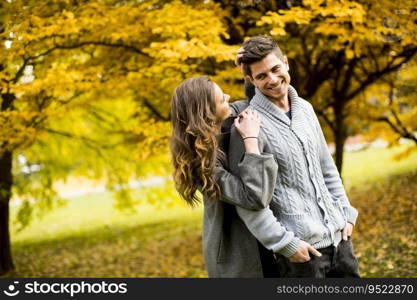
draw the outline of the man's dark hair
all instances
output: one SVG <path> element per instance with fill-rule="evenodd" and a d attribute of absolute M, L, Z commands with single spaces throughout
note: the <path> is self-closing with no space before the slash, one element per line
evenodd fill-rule
<path fill-rule="evenodd" d="M 243 43 L 242 47 L 244 51 L 238 62 L 243 64 L 243 71 L 245 75 L 252 76 L 250 65 L 263 59 L 268 55 L 273 52 L 277 55 L 277 57 L 281 59 L 284 57 L 281 50 L 278 45 L 276 41 L 271 37 L 265 36 L 256 36 L 248 40 Z"/>

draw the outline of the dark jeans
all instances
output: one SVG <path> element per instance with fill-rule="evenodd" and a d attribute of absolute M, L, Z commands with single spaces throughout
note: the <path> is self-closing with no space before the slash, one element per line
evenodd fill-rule
<path fill-rule="evenodd" d="M 262 244 L 258 242 L 258 245 L 263 274 L 264 278 L 276 278 L 280 277 L 279 269 L 277 260 L 276 260 L 272 251 L 265 248 Z"/>
<path fill-rule="evenodd" d="M 358 266 L 358 262 L 354 254 L 350 238 L 346 241 L 342 240 L 337 247 L 331 246 L 318 250 L 322 255 L 321 257 L 317 257 L 310 254 L 310 261 L 302 263 L 292 263 L 285 257 L 281 255 L 276 255 L 279 266 L 279 273 L 280 277 L 300 277 L 317 278 L 340 277 L 360 277 Z"/>

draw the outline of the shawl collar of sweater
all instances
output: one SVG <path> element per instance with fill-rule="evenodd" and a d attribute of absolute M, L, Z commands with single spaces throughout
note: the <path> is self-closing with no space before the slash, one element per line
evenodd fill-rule
<path fill-rule="evenodd" d="M 255 96 L 251 99 L 250 105 L 257 109 L 261 112 L 268 118 L 274 122 L 277 122 L 284 125 L 294 133 L 304 149 L 306 148 L 308 143 L 308 139 L 305 131 L 306 129 L 306 117 L 304 112 L 305 110 L 303 99 L 299 97 L 297 92 L 294 87 L 290 86 L 288 88 L 288 98 L 290 103 L 291 115 L 292 116 L 291 121 L 286 115 L 286 114 L 273 103 L 257 88 L 255 90 Z"/>
<path fill-rule="evenodd" d="M 250 103 L 251 105 L 255 106 L 274 119 L 276 119 L 290 127 L 293 127 L 298 122 L 301 112 L 302 108 L 302 104 L 297 92 L 292 86 L 288 86 L 288 100 L 289 98 L 292 120 L 290 120 L 285 114 L 285 113 L 274 104 L 257 88 L 255 88 L 255 95 L 252 99 Z"/>

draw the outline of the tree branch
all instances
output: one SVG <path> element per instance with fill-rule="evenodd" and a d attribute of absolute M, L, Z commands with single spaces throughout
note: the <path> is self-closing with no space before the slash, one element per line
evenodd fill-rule
<path fill-rule="evenodd" d="M 352 99 L 358 95 L 361 92 L 369 85 L 373 83 L 377 80 L 382 76 L 386 74 L 390 73 L 400 68 L 402 64 L 408 62 L 417 52 L 417 47 L 415 47 L 410 49 L 406 49 L 401 53 L 392 59 L 387 65 L 384 69 L 369 74 L 366 79 L 361 83 L 359 87 L 354 90 L 346 96 L 346 99 Z M 393 64 L 394 61 L 399 58 L 404 58 L 399 63 Z"/>
<path fill-rule="evenodd" d="M 110 47 L 119 48 L 123 48 L 129 50 L 146 57 L 151 58 L 150 56 L 139 49 L 133 46 L 127 45 L 120 43 L 112 43 L 101 41 L 87 41 L 83 42 L 70 45 L 55 45 L 54 47 L 47 50 L 37 55 L 32 56 L 27 58 L 29 60 L 35 60 L 38 58 L 49 54 L 56 50 L 63 49 L 73 49 L 80 48 L 84 46 L 92 45 Z"/>
<path fill-rule="evenodd" d="M 49 128 L 45 128 L 44 130 L 49 133 L 50 133 L 66 137 L 67 138 L 73 139 L 80 140 L 88 147 L 94 150 L 99 153 L 101 153 L 101 149 L 109 149 L 113 148 L 118 145 L 120 144 L 118 143 L 111 145 L 107 144 L 103 144 L 96 140 L 89 138 L 85 136 L 78 136 L 68 132 L 60 131 L 53 129 Z"/>
<path fill-rule="evenodd" d="M 317 113 L 320 117 L 324 118 L 323 119 L 331 129 L 334 133 L 335 130 L 335 126 L 334 125 L 328 117 L 323 111 L 317 111 Z"/>
<path fill-rule="evenodd" d="M 23 61 L 23 63 L 21 67 L 20 67 L 16 73 L 15 77 L 14 78 L 9 81 L 13 83 L 17 83 L 17 82 L 23 74 L 24 71 L 29 62 L 29 60 L 24 58 Z"/>
<path fill-rule="evenodd" d="M 390 120 L 386 117 L 382 117 L 376 118 L 376 121 L 384 122 L 386 123 L 391 127 L 393 131 L 400 135 L 401 137 L 412 140 L 413 141 L 417 144 L 417 139 L 411 132 L 407 131 L 407 130 L 402 124 L 396 115 L 394 113 L 397 122 L 400 122 L 399 124 L 395 124 Z M 399 126 L 400 128 L 396 127 Z"/>
<path fill-rule="evenodd" d="M 149 101 L 145 99 L 141 99 L 143 103 L 153 114 L 156 118 L 157 120 L 162 121 L 168 122 L 171 119 L 170 116 L 168 117 L 163 116 Z"/>
<path fill-rule="evenodd" d="M 344 75 L 344 79 L 342 85 L 342 86 L 338 93 L 342 95 L 345 94 L 349 87 L 350 79 L 352 78 L 354 71 L 354 69 L 358 61 L 358 59 L 356 58 L 352 58 L 349 62 L 348 67 Z"/>

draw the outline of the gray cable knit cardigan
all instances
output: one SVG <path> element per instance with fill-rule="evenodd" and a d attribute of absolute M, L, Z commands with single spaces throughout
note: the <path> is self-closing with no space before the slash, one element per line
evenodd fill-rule
<path fill-rule="evenodd" d="M 269 207 L 255 212 L 236 206 L 237 212 L 253 235 L 267 248 L 288 257 L 295 253 L 299 245 L 300 239 L 308 242 L 318 249 L 326 247 L 332 244 L 336 246 L 341 240 L 341 231 L 348 222 L 355 224 L 358 213 L 349 203 L 337 169 L 329 152 L 319 122 L 310 103 L 300 98 L 294 88 L 290 86 L 288 95 L 291 105 L 292 121 L 257 89 L 249 107 L 259 112 L 262 117 L 261 133 L 259 138 L 261 152 L 272 153 L 279 166 L 274 195 Z M 229 154 L 229 160 L 232 173 L 241 176 L 245 175 L 237 168 L 244 154 L 244 146 L 241 137 L 233 127 L 231 135 Z"/>

